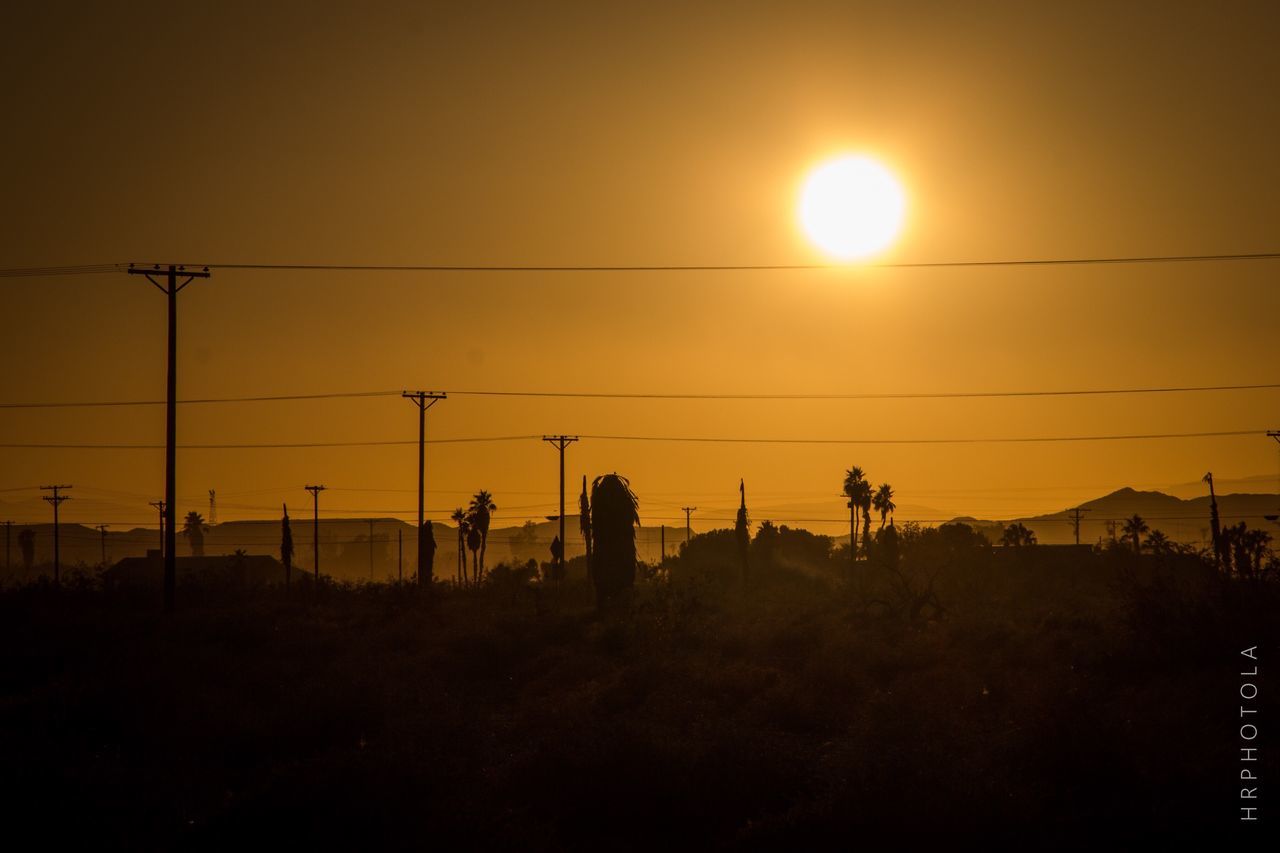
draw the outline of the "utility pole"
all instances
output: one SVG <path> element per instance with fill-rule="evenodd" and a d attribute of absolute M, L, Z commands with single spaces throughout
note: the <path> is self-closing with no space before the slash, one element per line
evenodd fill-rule
<path fill-rule="evenodd" d="M 403 583 L 403 531 L 402 527 L 397 527 L 398 556 L 398 582 Z"/>
<path fill-rule="evenodd" d="M 318 505 L 318 497 L 320 492 L 327 488 L 323 485 L 306 485 L 305 489 L 312 494 L 314 510 L 313 517 L 313 540 L 314 552 L 313 559 L 314 578 L 318 595 L 319 588 L 319 528 Z"/>
<path fill-rule="evenodd" d="M 165 547 L 165 530 L 166 502 L 163 500 L 149 501 L 150 506 L 157 508 L 159 515 L 160 553 L 163 559 Z"/>
<path fill-rule="evenodd" d="M 660 556 L 659 565 L 662 565 L 665 561 L 665 522 L 660 527 Z"/>
<path fill-rule="evenodd" d="M 6 558 L 5 565 L 6 573 L 8 573 L 11 567 L 11 549 L 10 545 L 11 541 L 11 532 L 12 520 L 6 520 L 5 525 Z"/>
<path fill-rule="evenodd" d="M 690 521 L 691 513 L 697 510 L 697 507 L 681 507 L 686 516 L 686 537 L 685 544 L 688 545 L 691 537 L 691 525 Z"/>
<path fill-rule="evenodd" d="M 366 519 L 369 526 L 369 565 L 370 581 L 372 582 L 374 578 L 374 547 L 373 540 L 375 519 Z"/>
<path fill-rule="evenodd" d="M 556 575 L 557 579 L 563 577 L 564 555 L 567 549 L 565 535 L 565 481 L 564 452 L 567 445 L 579 440 L 577 436 L 557 435 L 559 436 L 543 436 L 543 441 L 550 443 L 559 449 L 559 531 L 560 551 Z"/>
<path fill-rule="evenodd" d="M 107 529 L 108 525 L 104 523 L 96 526 L 101 535 L 101 562 L 104 568 L 107 564 L 107 554 L 106 550 L 107 534 Z"/>
<path fill-rule="evenodd" d="M 214 489 L 208 489 L 209 501 L 209 512 L 208 523 L 211 527 L 216 526 L 217 522 L 216 493 Z"/>
<path fill-rule="evenodd" d="M 425 431 L 426 411 L 437 402 L 448 398 L 445 393 L 419 391 L 415 392 L 403 391 L 402 397 L 413 400 L 419 409 L 418 474 L 417 552 L 418 580 L 419 585 L 430 585 L 432 579 L 427 570 L 425 552 L 425 539 L 423 535 L 424 521 L 424 502 L 425 488 L 424 484 L 425 466 Z"/>
<path fill-rule="evenodd" d="M 142 275 L 168 297 L 168 318 L 166 432 L 166 480 L 165 501 L 166 523 L 164 527 L 164 606 L 166 611 L 172 611 L 175 606 L 176 572 L 176 412 L 177 380 L 177 294 L 196 278 L 209 278 L 210 273 L 207 267 L 200 271 L 188 271 L 182 266 L 171 264 L 164 271 L 157 263 L 151 270 L 137 269 L 131 263 L 127 274 Z M 161 285 L 152 275 L 166 274 L 166 285 Z M 178 276 L 186 278 L 178 285 Z"/>
<path fill-rule="evenodd" d="M 1070 515 L 1072 521 L 1076 546 L 1080 544 L 1080 524 L 1082 514 L 1092 510 L 1078 507 L 1077 507 L 1067 511 Z"/>
<path fill-rule="evenodd" d="M 54 516 L 54 585 L 58 586 L 60 582 L 60 555 L 59 532 L 59 505 L 70 497 L 60 494 L 60 490 L 71 489 L 71 485 L 40 486 L 41 490 L 52 492 L 52 496 L 44 496 L 43 500 L 52 504 Z"/>

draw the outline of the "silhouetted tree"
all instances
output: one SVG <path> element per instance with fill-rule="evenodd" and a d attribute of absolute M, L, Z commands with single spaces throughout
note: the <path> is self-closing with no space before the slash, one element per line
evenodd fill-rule
<path fill-rule="evenodd" d="M 631 490 L 627 479 L 613 472 L 594 479 L 591 492 L 593 552 L 597 607 L 603 607 L 622 599 L 633 586 L 636 568 L 635 527 L 639 522 L 637 498 Z"/>
<path fill-rule="evenodd" d="M 1007 547 L 1022 547 L 1035 545 L 1037 541 L 1035 533 L 1021 523 L 1012 523 L 1005 528 L 1001 536 L 1000 545 Z"/>
<path fill-rule="evenodd" d="M 18 535 L 18 541 L 25 570 L 30 571 L 33 567 L 35 555 L 35 532 L 29 528 L 24 528 Z"/>
<path fill-rule="evenodd" d="M 878 488 L 872 498 L 872 507 L 881 514 L 881 528 L 883 529 L 885 525 L 887 516 L 896 509 L 896 505 L 893 501 L 893 490 L 889 483 L 883 483 Z"/>
<path fill-rule="evenodd" d="M 858 512 L 863 505 L 864 499 L 870 495 L 870 487 L 861 468 L 854 466 L 847 470 L 843 485 L 843 493 L 849 498 L 850 518 L 850 543 L 851 559 L 856 559 L 858 536 Z"/>
<path fill-rule="evenodd" d="M 751 541 L 748 514 L 745 502 L 745 485 L 744 480 L 740 480 L 740 506 L 737 512 L 735 524 L 735 537 L 738 547 L 741 562 L 743 589 L 748 585 L 749 571 L 749 550 Z"/>
<path fill-rule="evenodd" d="M 200 557 L 204 556 L 204 534 L 206 530 L 204 520 L 198 512 L 192 511 L 185 516 L 181 534 L 188 540 L 193 556 Z"/>
<path fill-rule="evenodd" d="M 550 579 L 556 581 L 562 580 L 564 550 L 563 545 L 558 535 L 554 535 L 550 547 L 551 563 L 549 564 L 550 574 Z"/>
<path fill-rule="evenodd" d="M 457 554 L 456 579 L 459 587 L 464 586 L 466 582 L 466 559 L 468 524 L 466 509 L 459 507 L 452 512 L 451 519 L 457 524 Z"/>
<path fill-rule="evenodd" d="M 1149 528 L 1146 522 L 1137 514 L 1134 515 L 1124 521 L 1122 529 L 1123 535 L 1127 536 L 1133 543 L 1135 553 L 1141 553 L 1141 540 L 1143 535 L 1148 532 Z"/>
<path fill-rule="evenodd" d="M 761 523 L 753 543 L 753 548 L 759 556 L 757 563 L 766 573 L 772 571 L 774 563 L 774 557 L 778 547 L 779 531 L 772 521 L 767 520 Z"/>
<path fill-rule="evenodd" d="M 1167 554 L 1173 551 L 1173 544 L 1163 532 L 1159 530 L 1152 530 L 1147 536 L 1144 545 L 1146 549 L 1155 554 Z"/>
<path fill-rule="evenodd" d="M 285 572 L 286 589 L 291 585 L 291 579 L 292 562 L 294 554 L 294 546 L 289 517 L 287 511 L 287 504 L 283 504 L 282 531 L 282 536 L 280 553 Z"/>
<path fill-rule="evenodd" d="M 592 526 L 590 501 L 588 496 L 586 475 L 582 477 L 582 489 L 579 501 L 579 521 L 580 531 L 584 539 L 587 581 L 593 583 L 592 552 Z"/>
<path fill-rule="evenodd" d="M 485 565 L 485 554 L 487 547 L 487 541 L 491 520 L 491 514 L 497 510 L 490 493 L 482 489 L 473 496 L 470 507 L 470 520 L 471 526 L 479 531 L 481 542 L 479 552 L 479 577 L 483 577 Z"/>
<path fill-rule="evenodd" d="M 469 525 L 467 530 L 466 539 L 467 548 L 472 551 L 472 584 L 478 588 L 480 580 L 480 570 L 478 564 L 478 554 L 483 544 L 483 539 L 479 528 L 473 525 Z"/>

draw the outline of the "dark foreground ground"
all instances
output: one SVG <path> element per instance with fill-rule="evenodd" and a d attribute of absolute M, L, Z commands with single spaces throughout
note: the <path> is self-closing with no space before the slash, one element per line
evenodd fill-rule
<path fill-rule="evenodd" d="M 745 596 L 738 586 L 694 576 L 642 584 L 628 611 L 596 616 L 580 584 L 536 594 L 515 578 L 476 592 L 406 588 L 326 589 L 321 596 L 275 590 L 248 596 L 189 592 L 173 617 L 157 613 L 156 598 L 30 588 L 0 595 L 0 720 L 9 833 L 35 827 L 44 847 L 87 838 L 97 847 L 226 849 L 231 846 L 641 849 L 655 846 L 811 849 L 893 839 L 909 850 L 926 835 L 1035 848 L 1085 834 L 1105 848 L 1149 833 L 1231 831 L 1237 827 L 1241 648 L 1262 645 L 1262 720 L 1278 727 L 1275 587 L 1244 587 L 1193 571 L 1125 573 L 1101 559 L 1075 569 L 1011 565 L 941 585 L 941 617 L 884 613 L 841 586 L 779 570 Z"/>

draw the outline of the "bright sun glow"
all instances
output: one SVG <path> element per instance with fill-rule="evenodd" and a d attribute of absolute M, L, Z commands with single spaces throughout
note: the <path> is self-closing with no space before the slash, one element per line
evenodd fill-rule
<path fill-rule="evenodd" d="M 863 156 L 844 156 L 819 165 L 807 176 L 800 194 L 799 217 L 804 232 L 816 246 L 839 260 L 852 260 L 869 256 L 888 247 L 900 231 L 905 213 L 905 195 L 901 186 L 890 172 L 878 162 Z"/>

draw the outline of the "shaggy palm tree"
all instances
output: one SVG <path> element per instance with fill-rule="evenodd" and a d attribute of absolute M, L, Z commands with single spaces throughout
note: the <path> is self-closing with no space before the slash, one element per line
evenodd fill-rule
<path fill-rule="evenodd" d="M 1133 516 L 1125 520 L 1122 529 L 1124 535 L 1130 538 L 1134 545 L 1135 553 L 1141 553 L 1141 537 L 1148 532 L 1149 528 L 1146 522 L 1138 514 L 1134 514 Z"/>
<path fill-rule="evenodd" d="M 478 565 L 478 554 L 482 548 L 483 542 L 482 535 L 478 527 L 471 525 L 468 529 L 466 536 L 466 543 L 468 548 L 472 553 L 472 581 L 474 586 L 478 587 L 481 575 L 481 570 Z"/>
<path fill-rule="evenodd" d="M 856 559 L 858 537 L 857 512 L 862 507 L 864 497 L 870 493 L 870 487 L 861 468 L 854 466 L 847 470 L 843 485 L 843 492 L 849 499 L 848 505 L 850 510 L 850 552 L 851 562 Z"/>
<path fill-rule="evenodd" d="M 287 513 L 287 504 L 283 504 L 281 556 L 285 571 L 286 588 L 290 587 L 291 577 L 292 561 L 294 553 L 294 547 L 289 517 Z"/>
<path fill-rule="evenodd" d="M 881 530 L 885 525 L 887 516 L 896 509 L 896 505 L 893 501 L 893 491 L 891 486 L 887 483 L 883 483 L 878 488 L 872 498 L 872 507 L 881 514 Z"/>
<path fill-rule="evenodd" d="M 1165 554 L 1170 553 L 1173 549 L 1172 543 L 1162 531 L 1158 530 L 1152 530 L 1147 536 L 1144 545 L 1145 548 L 1155 554 Z"/>
<path fill-rule="evenodd" d="M 747 586 L 749 573 L 749 560 L 750 534 L 748 514 L 745 502 L 745 486 L 744 481 L 740 479 L 740 488 L 741 502 L 737 513 L 735 525 L 735 538 L 737 542 L 742 566 L 742 577 L 744 590 Z"/>
<path fill-rule="evenodd" d="M 451 518 L 457 525 L 457 555 L 455 576 L 459 587 L 466 584 L 466 545 L 468 529 L 467 511 L 460 506 L 453 511 Z"/>
<path fill-rule="evenodd" d="M 497 506 L 493 503 L 491 494 L 485 490 L 481 490 L 473 496 L 470 507 L 470 523 L 472 527 L 478 529 L 481 541 L 479 553 L 479 570 L 481 576 L 484 572 L 484 562 L 491 519 L 491 514 L 497 510 Z"/>
<path fill-rule="evenodd" d="M 579 500 L 579 508 L 580 512 L 579 519 L 580 531 L 584 539 L 585 546 L 586 568 L 588 583 L 593 582 L 592 554 L 592 532 L 591 507 L 588 495 L 586 475 L 582 477 L 582 490 Z"/>
<path fill-rule="evenodd" d="M 204 556 L 204 533 L 206 529 L 204 520 L 198 512 L 191 511 L 184 517 L 184 524 L 181 534 L 188 540 L 193 556 L 200 557 Z"/>
<path fill-rule="evenodd" d="M 634 584 L 636 565 L 635 527 L 639 523 L 637 498 L 631 490 L 627 479 L 614 473 L 595 478 L 591 492 L 593 556 L 597 606 L 602 607 L 624 598 Z"/>

